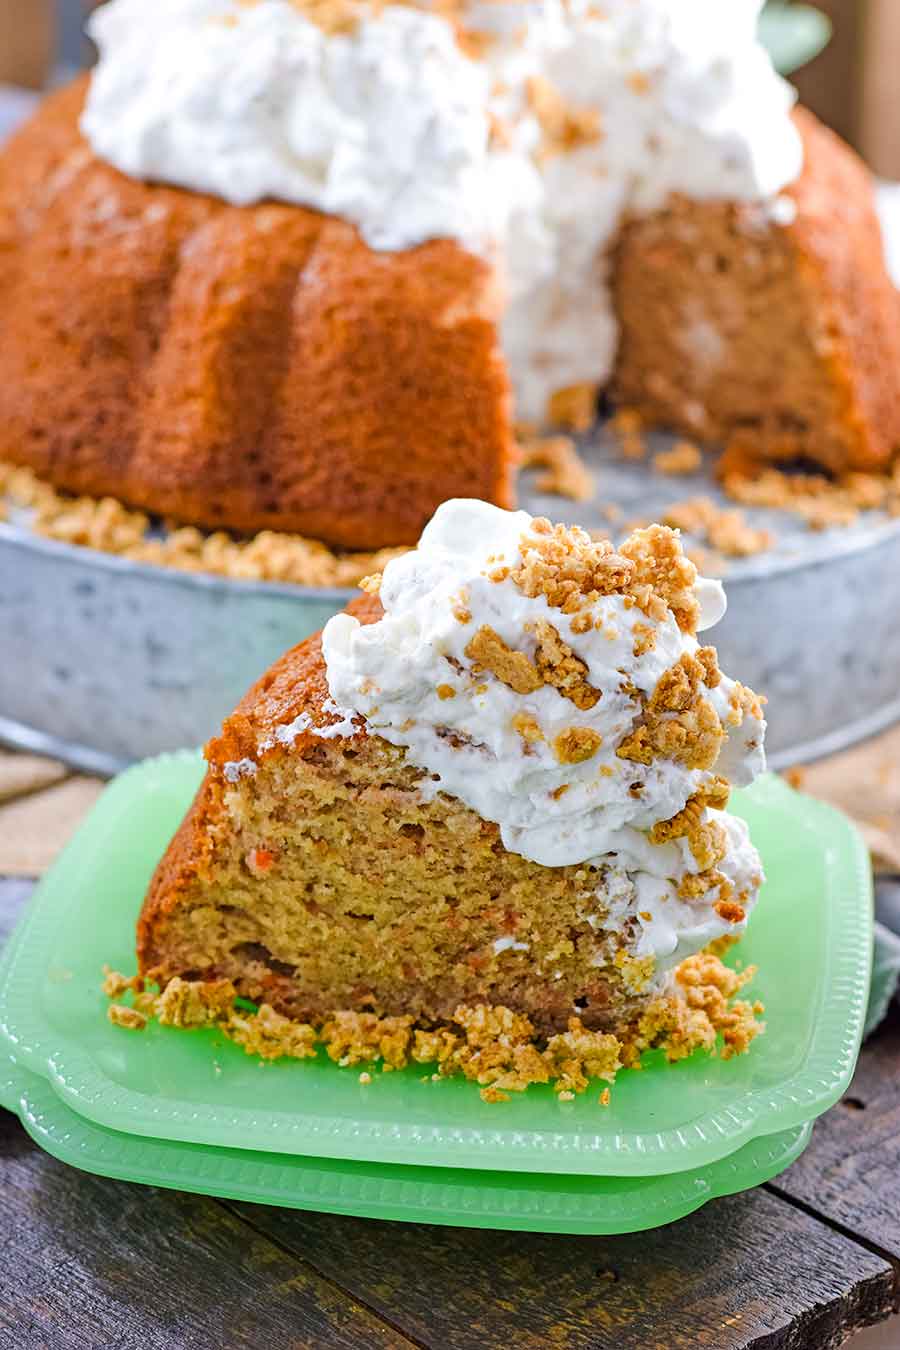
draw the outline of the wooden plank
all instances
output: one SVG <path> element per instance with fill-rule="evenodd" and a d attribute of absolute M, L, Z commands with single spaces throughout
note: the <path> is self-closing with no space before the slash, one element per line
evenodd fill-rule
<path fill-rule="evenodd" d="M 96 1178 L 56 1162 L 33 1145 L 13 1116 L 0 1111 L 0 1346 L 16 1350 L 86 1350 L 87 1346 L 124 1350 L 261 1350 L 299 1350 L 306 1347 L 346 1350 L 413 1350 L 409 1341 L 299 1259 L 249 1227 L 216 1201 Z"/>
<path fill-rule="evenodd" d="M 380 1223 L 243 1205 L 232 1207 L 261 1233 L 310 1261 L 323 1274 L 366 1302 L 417 1341 L 439 1350 L 467 1350 L 511 1346 L 518 1350 L 546 1350 L 550 1345 L 583 1350 L 684 1350 L 702 1345 L 721 1350 L 805 1350 L 829 1350 L 861 1327 L 889 1315 L 894 1277 L 890 1264 L 777 1198 L 758 1191 L 719 1201 L 665 1230 L 614 1238 L 571 1238 Z"/>
<path fill-rule="evenodd" d="M 849 1230 L 893 1261 L 900 1277 L 900 1010 L 894 1004 L 886 1021 L 865 1046 L 852 1084 L 842 1102 L 817 1123 L 809 1149 L 770 1189 L 805 1205 L 830 1222 Z"/>

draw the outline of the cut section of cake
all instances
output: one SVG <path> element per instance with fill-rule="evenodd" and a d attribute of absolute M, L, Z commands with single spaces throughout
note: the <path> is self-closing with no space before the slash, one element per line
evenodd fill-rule
<path fill-rule="evenodd" d="M 762 708 L 756 695 L 719 671 L 714 647 L 701 645 L 696 634 L 722 617 L 725 599 L 719 583 L 699 580 L 675 533 L 658 525 L 634 533 L 617 549 L 582 532 L 474 501 L 451 501 L 438 510 L 416 550 L 392 561 L 367 595 L 281 659 L 247 695 L 207 750 L 208 770 L 196 800 L 156 872 L 137 927 L 140 974 L 166 991 L 205 987 L 266 1005 L 266 1017 L 287 1017 L 347 1046 L 356 1030 L 399 1018 L 407 1040 L 483 1017 L 520 1018 L 537 1045 L 559 1035 L 601 1033 L 617 1037 L 617 1050 L 666 1040 L 676 1026 L 682 1046 L 716 1039 L 701 1006 L 692 1010 L 694 1041 L 685 1029 L 690 982 L 738 990 L 741 980 L 698 952 L 743 934 L 762 881 L 762 866 L 743 823 L 725 810 L 731 784 L 748 785 L 764 765 Z M 753 1035 L 742 1013 L 734 1044 Z"/>

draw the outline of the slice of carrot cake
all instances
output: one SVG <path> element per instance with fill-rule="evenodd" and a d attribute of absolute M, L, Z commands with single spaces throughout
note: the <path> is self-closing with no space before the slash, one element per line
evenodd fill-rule
<path fill-rule="evenodd" d="M 607 1069 L 645 1045 L 665 1042 L 675 1055 L 725 1028 L 737 1049 L 756 1031 L 746 1007 L 726 1009 L 742 981 L 703 949 L 742 934 L 762 882 L 762 867 L 743 822 L 726 812 L 730 784 L 747 785 L 764 767 L 762 710 L 755 694 L 719 671 L 714 647 L 702 646 L 696 634 L 721 618 L 725 603 L 720 583 L 699 579 L 675 532 L 657 525 L 634 533 L 617 549 L 582 532 L 474 501 L 451 501 L 438 510 L 415 551 L 392 560 L 362 598 L 285 656 L 253 687 L 207 749 L 207 777 L 154 877 L 137 929 L 141 979 L 159 983 L 163 1021 L 203 1022 L 206 1012 L 184 1013 L 196 990 L 212 992 L 212 1020 L 229 1021 L 234 993 L 265 1006 L 259 1022 L 237 1013 L 238 1037 L 263 1054 L 288 1024 L 298 1054 L 321 1036 L 336 1058 L 358 1063 L 366 1039 L 374 1056 L 439 1060 L 494 1033 L 554 1064 L 581 1035 L 587 1063 L 599 1046 L 609 1050 Z"/>

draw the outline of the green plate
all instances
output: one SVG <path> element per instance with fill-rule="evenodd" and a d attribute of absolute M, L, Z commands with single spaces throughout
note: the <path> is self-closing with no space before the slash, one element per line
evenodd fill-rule
<path fill-rule="evenodd" d="M 871 885 L 867 851 L 852 825 L 836 811 L 795 793 L 773 776 L 737 796 L 736 808 L 749 822 L 770 876 L 739 955 L 761 966 L 752 991 L 765 1002 L 768 1030 L 745 1056 L 726 1061 L 699 1054 L 679 1065 L 667 1065 L 659 1052 L 645 1057 L 645 1070 L 622 1074 L 605 1110 L 594 1091 L 561 1103 L 547 1087 L 535 1087 L 501 1105 L 484 1104 L 474 1086 L 460 1079 L 433 1081 L 418 1066 L 360 1084 L 358 1072 L 341 1069 L 325 1058 L 262 1064 L 210 1029 L 189 1033 L 152 1025 L 139 1035 L 110 1025 L 99 986 L 101 964 L 133 969 L 133 925 L 149 876 L 201 778 L 202 762 L 197 754 L 179 754 L 137 765 L 112 784 L 38 891 L 5 955 L 0 982 L 0 1033 L 23 1066 L 48 1079 L 57 1094 L 80 1115 L 114 1130 L 160 1139 L 300 1155 L 434 1166 L 641 1177 L 705 1167 L 759 1136 L 797 1127 L 833 1105 L 848 1084 L 859 1047 L 868 990 L 872 942 Z"/>
<path fill-rule="evenodd" d="M 756 1186 L 783 1171 L 807 1146 L 813 1123 L 751 1141 L 726 1159 L 692 1171 L 645 1178 L 606 1178 L 482 1171 L 319 1159 L 149 1139 L 112 1130 L 83 1119 L 63 1103 L 44 1080 L 0 1056 L 0 1102 L 18 1114 L 30 1136 L 49 1154 L 82 1170 L 129 1181 L 240 1200 L 370 1218 L 552 1233 L 607 1235 L 645 1230 L 678 1220 L 714 1198 Z"/>

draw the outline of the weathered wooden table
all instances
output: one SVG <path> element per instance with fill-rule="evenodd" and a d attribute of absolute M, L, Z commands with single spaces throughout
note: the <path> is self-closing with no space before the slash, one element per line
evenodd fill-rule
<path fill-rule="evenodd" d="M 0 1348 L 14 1350 L 213 1350 L 329 1347 L 545 1350 L 678 1350 L 687 1347 L 829 1350 L 866 1325 L 888 1317 L 900 1294 L 900 1017 L 896 1010 L 864 1050 L 850 1094 L 817 1124 L 809 1150 L 786 1174 L 754 1192 L 714 1202 L 684 1221 L 655 1232 L 615 1238 L 560 1237 L 384 1223 L 242 1204 L 110 1181 L 70 1169 L 39 1151 L 14 1116 L 0 1110 Z M 11 929 L 33 883 L 0 880 L 0 942 Z"/>

